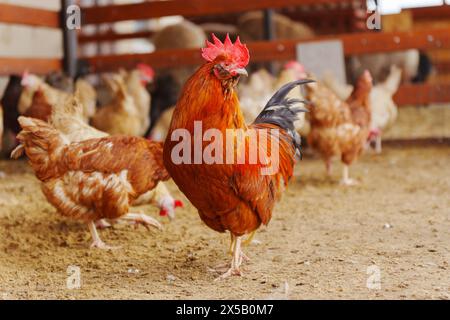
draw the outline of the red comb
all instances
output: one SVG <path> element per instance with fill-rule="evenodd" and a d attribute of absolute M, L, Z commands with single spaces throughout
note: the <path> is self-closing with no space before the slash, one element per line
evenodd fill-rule
<path fill-rule="evenodd" d="M 202 56 L 205 60 L 210 62 L 215 60 L 217 57 L 222 56 L 232 61 L 238 67 L 242 68 L 246 66 L 249 62 L 249 52 L 245 44 L 241 43 L 238 36 L 234 44 L 232 43 L 228 33 L 223 44 L 213 33 L 212 35 L 213 43 L 206 41 L 206 48 L 202 48 Z"/>
<path fill-rule="evenodd" d="M 366 69 L 366 71 L 365 69 L 362 76 L 367 82 L 371 82 L 373 81 L 372 78 L 370 71 Z"/>
<path fill-rule="evenodd" d="M 304 71 L 304 66 L 297 61 L 296 60 L 292 60 L 288 62 L 284 65 L 285 70 L 286 69 L 290 69 L 301 70 L 303 73 Z"/>
<path fill-rule="evenodd" d="M 175 208 L 180 207 L 184 207 L 184 205 L 182 201 L 180 200 L 175 200 L 174 204 L 175 206 Z"/>
<path fill-rule="evenodd" d="M 147 64 L 141 63 L 137 65 L 137 68 L 143 72 L 148 76 L 151 78 L 153 78 L 155 73 L 153 68 Z"/>

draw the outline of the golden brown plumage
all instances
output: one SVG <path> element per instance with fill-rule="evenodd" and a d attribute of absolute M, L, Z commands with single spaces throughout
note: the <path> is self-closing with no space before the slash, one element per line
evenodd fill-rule
<path fill-rule="evenodd" d="M 240 74 L 246 74 L 243 68 L 248 62 L 248 51 L 238 40 L 233 46 L 228 36 L 225 42 L 225 50 L 218 39 L 214 37 L 214 44 L 203 50 L 203 56 L 208 62 L 199 68 L 186 84 L 174 111 L 171 124 L 164 148 L 164 162 L 173 179 L 180 189 L 197 209 L 202 220 L 212 229 L 219 232 L 229 231 L 234 242 L 232 266 L 224 276 L 240 273 L 239 268 L 243 255 L 240 246 L 242 236 L 254 232 L 262 223 L 267 224 L 270 220 L 275 202 L 284 186 L 292 176 L 295 156 L 298 146 L 298 137 L 293 129 L 293 122 L 299 111 L 284 99 L 288 91 L 300 83 L 293 84 L 281 94 L 281 90 L 275 95 L 279 98 L 269 103 L 253 124 L 246 126 L 235 90 Z M 280 169 L 271 175 L 263 175 L 261 170 L 264 166 L 263 161 L 271 156 L 270 144 L 256 143 L 257 151 L 262 148 L 262 159 L 253 164 L 249 162 L 248 155 L 244 164 L 233 163 L 193 164 L 194 162 L 177 164 L 172 155 L 173 149 L 179 142 L 172 140 L 171 136 L 178 129 L 185 129 L 193 137 L 195 121 L 201 121 L 203 132 L 209 129 L 217 129 L 225 138 L 227 129 L 234 135 L 230 138 L 236 145 L 232 155 L 249 154 L 250 146 L 248 137 L 241 143 L 237 143 L 236 135 L 239 129 L 248 134 L 253 131 L 275 142 L 275 133 L 267 129 L 278 129 L 280 134 L 279 155 Z M 223 147 L 217 151 L 226 160 L 226 151 Z M 202 150 L 211 143 L 203 141 Z M 224 138 L 224 146 L 230 140 Z M 232 45 L 234 49 L 227 51 Z"/>
<path fill-rule="evenodd" d="M 83 141 L 91 139 L 107 137 L 110 135 L 94 128 L 83 121 L 83 107 L 74 95 L 66 100 L 65 105 L 54 108 L 50 120 L 50 124 L 61 133 L 70 143 Z M 152 204 L 160 209 L 160 215 L 167 216 L 172 219 L 175 217 L 175 209 L 180 206 L 181 202 L 178 200 L 174 199 L 161 180 L 155 188 L 143 194 L 138 198 L 131 205 Z"/>
<path fill-rule="evenodd" d="M 352 164 L 359 156 L 362 152 L 368 136 L 370 123 L 370 109 L 369 96 L 372 85 L 372 80 L 369 73 L 365 72 L 358 81 L 352 94 L 345 103 L 341 100 L 329 89 L 324 85 L 320 83 L 315 83 L 307 85 L 307 99 L 311 101 L 310 116 L 311 130 L 308 136 L 308 143 L 319 153 L 326 163 L 327 173 L 330 173 L 331 159 L 336 156 L 340 156 L 341 160 L 344 164 L 344 169 L 342 183 L 347 184 L 351 184 L 355 183 L 348 177 L 348 166 Z"/>
<path fill-rule="evenodd" d="M 88 140 L 69 144 L 61 134 L 47 123 L 36 119 L 20 117 L 19 122 L 22 128 L 18 136 L 19 141 L 23 144 L 30 163 L 37 177 L 42 183 L 42 189 L 48 201 L 63 215 L 88 223 L 94 239 L 94 246 L 105 247 L 104 243 L 98 237 L 93 222 L 102 218 L 115 219 L 120 217 L 134 219 L 142 223 L 159 226 L 157 222 L 149 217 L 141 215 L 129 214 L 129 208 L 132 201 L 153 188 L 162 180 L 167 180 L 169 176 L 163 165 L 162 158 L 162 144 L 137 137 L 119 136 Z"/>
<path fill-rule="evenodd" d="M 153 80 L 154 73 L 150 66 L 141 64 L 135 69 L 130 72 L 124 74 L 124 79 L 127 89 L 129 93 L 133 99 L 141 120 L 139 135 L 144 136 L 148 129 L 150 125 L 150 113 L 151 97 L 149 93 L 146 88 L 147 84 Z"/>
<path fill-rule="evenodd" d="M 92 119 L 92 124 L 95 128 L 113 135 L 121 134 L 137 136 L 141 133 L 141 117 L 134 101 L 127 89 L 123 79 L 120 75 L 113 75 L 111 79 L 108 80 L 110 88 L 115 94 L 113 99 L 109 105 L 101 107 L 96 113 Z"/>

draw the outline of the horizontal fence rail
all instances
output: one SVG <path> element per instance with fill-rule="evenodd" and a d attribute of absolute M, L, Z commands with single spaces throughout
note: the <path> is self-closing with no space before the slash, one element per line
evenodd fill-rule
<path fill-rule="evenodd" d="M 446 103 L 450 102 L 450 82 L 445 83 L 435 84 L 407 84 L 401 85 L 398 91 L 394 96 L 394 100 L 396 104 L 400 106 L 411 105 L 426 105 L 432 103 Z"/>
<path fill-rule="evenodd" d="M 95 42 L 109 42 L 121 40 L 136 39 L 143 38 L 148 39 L 154 35 L 154 31 L 143 31 L 132 33 L 117 33 L 113 31 L 103 33 L 90 35 L 79 35 L 78 40 L 80 44 L 85 44 Z"/>
<path fill-rule="evenodd" d="M 308 40 L 302 40 L 301 43 L 305 43 L 319 41 L 337 39 L 343 42 L 345 56 L 347 56 L 370 53 L 383 52 L 389 52 L 414 48 L 423 50 L 438 49 L 450 49 L 450 28 L 443 29 L 435 29 L 423 31 L 405 32 L 383 33 L 379 32 L 357 33 L 349 34 L 338 36 L 324 36 L 318 37 Z M 89 57 L 84 59 L 89 65 L 92 72 L 113 71 L 120 67 L 132 68 L 139 62 L 147 63 L 157 68 L 177 67 L 191 65 L 197 65 L 202 62 L 199 49 L 176 49 L 171 50 L 161 50 L 151 53 L 135 54 L 108 55 Z M 260 42 L 252 42 L 248 44 L 249 49 L 252 62 L 264 62 L 278 60 L 288 60 L 296 58 L 296 45 L 300 42 L 296 40 L 278 40 L 280 41 Z"/>
<path fill-rule="evenodd" d="M 28 7 L 8 4 L 0 4 L 0 22 L 4 23 L 19 24 L 31 26 L 41 27 L 56 28 L 60 28 L 60 23 L 59 12 L 55 11 L 48 10 Z"/>
<path fill-rule="evenodd" d="M 331 0 L 234 0 L 221 1 L 215 0 L 200 0 L 178 1 L 171 0 L 169 1 L 152 1 L 133 4 L 100 6 L 96 7 L 87 7 L 82 9 L 83 15 L 83 24 L 97 24 L 131 20 L 142 20 L 167 16 L 180 15 L 187 17 L 202 16 L 212 14 L 222 14 L 270 8 L 279 8 L 292 6 L 325 4 L 340 5 L 344 2 L 349 3 L 353 1 Z"/>
<path fill-rule="evenodd" d="M 62 68 L 62 59 L 42 58 L 8 58 L 0 57 L 0 76 L 7 76 L 11 74 L 21 74 L 25 71 L 41 75 L 47 74 L 53 71 L 60 71 Z"/>

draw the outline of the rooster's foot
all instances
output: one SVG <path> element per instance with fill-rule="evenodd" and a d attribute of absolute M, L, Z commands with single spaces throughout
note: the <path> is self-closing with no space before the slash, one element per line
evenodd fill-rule
<path fill-rule="evenodd" d="M 100 229 L 104 229 L 108 228 L 112 226 L 108 221 L 104 219 L 100 219 L 95 222 L 95 226 Z"/>
<path fill-rule="evenodd" d="M 239 267 L 231 267 L 223 274 L 214 280 L 215 281 L 217 281 L 225 279 L 231 276 L 243 276 L 243 274 Z"/>
<path fill-rule="evenodd" d="M 358 185 L 358 182 L 356 180 L 348 178 L 349 179 L 343 179 L 339 182 L 343 185 L 347 186 L 351 186 Z"/>
<path fill-rule="evenodd" d="M 121 248 L 117 246 L 110 246 L 106 244 L 101 240 L 100 239 L 98 240 L 94 240 L 91 245 L 90 247 L 92 248 L 96 248 L 104 250 L 115 250 Z"/>
<path fill-rule="evenodd" d="M 141 224 L 149 230 L 149 226 L 155 227 L 156 228 L 160 230 L 162 230 L 162 225 L 155 219 L 151 217 L 144 214 L 129 213 L 123 217 L 123 219 L 131 221 L 138 225 L 139 224 Z"/>

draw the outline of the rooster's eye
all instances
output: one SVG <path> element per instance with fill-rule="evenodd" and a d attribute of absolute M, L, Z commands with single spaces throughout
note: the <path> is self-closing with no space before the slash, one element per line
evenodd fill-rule
<path fill-rule="evenodd" d="M 227 78 L 231 75 L 230 74 L 225 68 L 224 65 L 220 64 L 218 64 L 214 66 L 215 72 L 218 77 L 223 78 Z"/>

